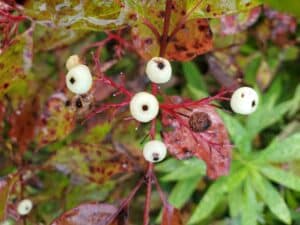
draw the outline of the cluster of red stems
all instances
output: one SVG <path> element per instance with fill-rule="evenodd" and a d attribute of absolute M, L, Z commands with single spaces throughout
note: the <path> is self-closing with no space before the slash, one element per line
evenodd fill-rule
<path fill-rule="evenodd" d="M 112 79 L 104 74 L 101 64 L 99 60 L 101 51 L 109 42 L 113 41 L 117 42 L 116 47 L 116 53 L 117 57 L 121 57 L 123 48 L 133 49 L 130 43 L 121 37 L 118 32 L 114 33 L 108 32 L 105 39 L 88 46 L 83 50 L 82 55 L 86 53 L 89 48 L 96 48 L 93 58 L 95 66 L 94 70 L 96 74 L 95 81 L 102 83 L 113 88 L 117 91 L 113 96 L 120 95 L 124 97 L 122 102 L 110 104 L 112 103 L 103 104 L 91 113 L 87 115 L 86 120 L 91 118 L 97 114 L 109 110 L 113 110 L 114 114 L 119 112 L 123 108 L 129 105 L 131 98 L 136 94 L 127 89 L 125 83 L 124 75 L 122 74 L 121 83 L 116 82 Z M 160 113 L 162 117 L 166 116 L 176 121 L 182 127 L 188 129 L 197 142 L 198 138 L 194 137 L 194 133 L 189 123 L 181 118 L 186 115 L 179 111 L 182 109 L 192 111 L 192 108 L 204 106 L 216 106 L 211 101 L 220 100 L 229 100 L 227 96 L 233 90 L 222 90 L 214 96 L 194 101 L 190 100 L 184 100 L 179 103 L 174 101 L 163 93 L 162 94 L 158 85 L 152 82 L 151 87 L 151 91 L 154 96 L 162 95 L 164 101 L 159 104 Z M 149 218 L 152 186 L 154 184 L 165 207 L 169 207 L 166 196 L 160 186 L 157 178 L 154 172 L 154 163 L 148 162 L 147 170 L 144 177 L 140 179 L 136 186 L 130 193 L 127 198 L 120 203 L 118 210 L 101 222 L 102 225 L 111 224 L 119 214 L 126 210 L 135 195 L 142 185 L 146 184 L 146 196 L 143 221 L 143 225 L 149 225 Z M 4 49 L 11 44 L 12 37 L 16 34 L 19 23 L 27 18 L 22 15 L 16 15 L 11 12 L 20 10 L 16 6 L 0 3 L 0 24 L 3 34 L 0 49 Z M 160 43 L 159 56 L 164 58 L 169 38 L 169 33 L 174 36 L 179 29 L 185 22 L 187 16 L 183 17 L 179 24 L 175 27 L 173 31 L 169 32 L 171 13 L 171 8 L 172 0 L 167 0 L 165 11 L 163 31 L 159 32 L 149 21 L 145 20 L 145 24 L 149 29 L 153 31 Z M 151 125 L 148 136 L 154 141 L 156 132 L 156 121 L 159 117 L 151 120 Z M 203 137 L 208 145 L 212 145 L 217 144 Z"/>

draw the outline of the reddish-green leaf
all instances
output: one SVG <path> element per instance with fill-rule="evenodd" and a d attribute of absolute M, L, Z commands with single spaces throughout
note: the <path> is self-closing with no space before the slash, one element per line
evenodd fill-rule
<path fill-rule="evenodd" d="M 96 183 L 103 183 L 109 179 L 123 173 L 133 171 L 135 167 L 134 163 L 126 154 L 120 153 L 103 145 L 99 144 L 87 143 L 77 143 L 75 142 L 69 146 L 64 147 L 58 150 L 57 152 L 47 163 L 66 173 L 70 173 L 75 174 Z"/>
<path fill-rule="evenodd" d="M 109 204 L 104 204 L 95 202 L 91 202 L 89 203 L 85 203 L 78 206 L 77 207 L 70 210 L 61 215 L 61 216 L 51 223 L 51 225 L 97 225 L 101 224 L 106 225 L 122 225 L 126 224 L 126 217 L 122 213 L 116 216 L 115 220 L 112 223 L 108 224 L 102 223 L 106 220 L 112 215 L 117 212 L 118 209 L 113 205 Z"/>
<path fill-rule="evenodd" d="M 206 19 L 195 19 L 189 20 L 187 14 L 186 5 L 185 1 L 173 1 L 172 6 L 169 33 L 170 37 L 167 45 L 165 57 L 174 60 L 184 61 L 192 59 L 198 55 L 206 53 L 212 49 L 212 34 Z M 159 4 L 154 1 L 147 1 L 146 5 L 141 9 L 140 9 L 142 2 L 136 2 L 134 8 L 137 12 L 137 25 L 132 29 L 133 43 L 136 49 L 144 59 L 148 59 L 159 54 L 160 45 L 158 44 L 160 40 L 146 24 L 151 23 L 156 29 L 161 36 L 164 22 L 165 8 L 164 0 Z M 173 30 L 178 30 L 173 34 L 172 35 Z"/>
<path fill-rule="evenodd" d="M 40 147 L 51 142 L 62 139 L 69 135 L 69 134 L 73 129 L 75 125 L 75 112 L 73 108 L 67 105 L 67 97 L 62 93 L 57 93 L 52 95 L 49 99 L 45 108 L 41 119 L 41 123 L 37 137 L 37 141 Z"/>

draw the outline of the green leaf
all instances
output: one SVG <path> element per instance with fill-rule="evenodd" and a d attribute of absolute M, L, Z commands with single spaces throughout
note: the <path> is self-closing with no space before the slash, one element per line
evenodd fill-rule
<path fill-rule="evenodd" d="M 229 176 L 227 177 L 226 182 L 227 191 L 232 191 L 238 187 L 244 180 L 247 177 L 248 173 L 248 168 L 246 167 L 238 168 L 238 170 L 236 166 L 236 169 L 231 169 L 231 172 Z"/>
<path fill-rule="evenodd" d="M 222 112 L 224 111 L 219 110 L 218 112 L 226 126 L 227 129 L 234 144 L 240 152 L 242 152 L 246 153 L 251 151 L 251 141 L 249 137 L 248 138 L 248 133 L 247 131 L 238 120 L 231 116 L 227 113 Z"/>
<path fill-rule="evenodd" d="M 168 173 L 173 171 L 182 165 L 182 161 L 178 160 L 174 158 L 170 158 L 166 160 L 164 160 L 164 161 L 160 163 L 155 166 L 155 170 L 161 172 Z"/>
<path fill-rule="evenodd" d="M 300 191 L 300 177 L 290 172 L 285 171 L 282 169 L 277 168 L 273 166 L 263 166 L 265 167 L 260 167 L 260 171 L 267 177 L 272 180 L 296 191 Z"/>
<path fill-rule="evenodd" d="M 190 10 L 196 6 L 198 5 L 198 6 L 193 14 L 193 18 L 213 18 L 223 16 L 221 15 L 231 14 L 248 10 L 252 8 L 261 4 L 260 0 L 233 0 L 229 1 L 217 0 L 202 0 L 199 5 L 199 0 L 188 0 L 188 9 Z"/>
<path fill-rule="evenodd" d="M 248 180 L 245 184 L 243 196 L 242 213 L 242 225 L 256 225 L 257 223 L 257 205 L 255 192 L 249 181 Z"/>
<path fill-rule="evenodd" d="M 24 6 L 26 15 L 27 15 L 35 19 L 35 21 L 45 24 L 53 24 L 59 27 L 69 27 L 75 29 L 88 30 L 92 30 L 97 31 L 106 29 L 114 29 L 119 28 L 123 26 L 126 20 L 125 9 L 128 7 L 122 7 L 123 2 L 114 0 L 100 1 L 87 1 L 67 0 L 69 1 L 61 0 L 54 0 L 56 1 L 48 0 L 28 0 Z"/>
<path fill-rule="evenodd" d="M 243 197 L 242 190 L 241 186 L 233 190 L 228 193 L 228 203 L 230 215 L 232 218 L 239 217 L 241 213 L 242 209 L 241 206 L 241 202 L 243 202 Z"/>
<path fill-rule="evenodd" d="M 253 185 L 259 194 L 262 199 L 266 204 L 272 213 L 277 217 L 283 222 L 287 224 L 291 224 L 291 217 L 290 212 L 284 200 L 278 191 L 274 188 L 270 182 L 263 178 L 260 174 L 256 173 L 251 174 L 253 179 L 252 178 Z"/>
<path fill-rule="evenodd" d="M 185 79 L 186 79 L 188 87 L 190 87 L 193 89 L 199 90 L 205 93 L 207 93 L 207 88 L 204 80 L 203 79 L 203 74 L 200 72 L 195 63 L 191 62 L 184 62 L 186 63 L 182 63 L 182 67 Z"/>
<path fill-rule="evenodd" d="M 299 146 L 300 140 L 300 133 L 297 133 L 283 140 L 273 142 L 271 145 L 261 152 L 256 156 L 256 160 L 260 162 L 263 161 L 278 162 L 278 163 L 291 161 L 294 160 L 299 160 L 300 158 L 300 144 Z"/>
<path fill-rule="evenodd" d="M 197 185 L 199 182 L 201 178 L 200 176 L 196 176 L 191 178 L 179 181 L 177 183 L 170 193 L 169 199 L 168 199 L 171 204 L 177 208 L 181 208 L 190 198 L 197 187 Z"/>
<path fill-rule="evenodd" d="M 225 182 L 224 183 L 225 178 L 223 177 L 221 178 L 220 178 L 212 184 L 206 192 L 198 205 L 192 215 L 192 216 L 188 222 L 188 224 L 197 224 L 201 221 L 209 216 L 213 211 L 222 199 L 223 198 L 226 191 Z"/>
<path fill-rule="evenodd" d="M 300 17 L 300 1 L 291 0 L 287 0 L 283 2 L 282 1 L 274 0 L 262 0 L 263 2 L 263 3 L 267 4 L 271 7 L 280 11 L 281 11 L 292 14 L 296 16 Z"/>
<path fill-rule="evenodd" d="M 288 101 L 280 104 L 272 108 L 266 107 L 264 107 L 263 103 L 261 106 L 259 103 L 257 111 L 248 117 L 247 123 L 246 127 L 249 132 L 250 138 L 251 139 L 257 134 L 264 129 L 281 119 L 282 119 L 283 115 L 287 113 L 288 112 L 291 105 L 290 101 Z"/>
<path fill-rule="evenodd" d="M 182 161 L 182 164 L 171 172 L 170 172 L 161 179 L 163 181 L 171 181 L 187 179 L 198 176 L 199 177 L 205 175 L 206 171 L 206 165 L 203 161 L 196 158 L 192 158 L 192 159 Z M 188 173 L 186 172 L 189 171 Z"/>
<path fill-rule="evenodd" d="M 32 45 L 31 39 L 30 32 L 28 31 L 16 37 L 13 42 L 8 48 L 4 49 L 0 56 L 0 99 L 7 93 L 11 90 L 16 86 L 20 84 L 23 84 L 26 78 L 26 74 L 31 67 Z"/>

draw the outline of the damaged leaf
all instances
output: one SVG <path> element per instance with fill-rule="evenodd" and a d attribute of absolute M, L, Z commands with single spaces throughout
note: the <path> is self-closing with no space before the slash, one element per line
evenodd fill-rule
<path fill-rule="evenodd" d="M 171 14 L 169 34 L 170 35 L 166 51 L 165 57 L 171 60 L 186 61 L 192 59 L 198 55 L 206 53 L 212 49 L 212 34 L 206 19 L 197 19 L 187 20 L 183 19 L 187 16 L 186 4 L 185 1 L 173 1 Z M 154 25 L 158 32 L 162 35 L 165 11 L 164 4 L 158 4 L 153 1 L 148 1 L 144 7 L 140 10 L 141 2 L 133 1 L 132 5 L 135 4 L 134 9 L 137 13 L 137 17 L 138 21 L 136 26 L 132 30 L 132 34 L 133 44 L 138 52 L 144 59 L 148 59 L 159 54 L 159 41 L 155 35 L 143 21 L 147 20 Z M 173 29 L 178 29 L 178 32 L 176 32 L 172 35 Z M 181 24 L 181 20 L 185 20 L 185 24 Z"/>
<path fill-rule="evenodd" d="M 38 133 L 37 137 L 37 141 L 40 147 L 56 140 L 61 140 L 70 134 L 70 132 L 74 129 L 75 125 L 75 112 L 71 107 L 67 105 L 67 97 L 62 93 L 54 93 L 49 99 L 42 115 L 41 122 Z"/>
<path fill-rule="evenodd" d="M 53 157 L 48 160 L 47 164 L 55 167 L 59 170 L 65 173 L 71 173 L 93 182 L 98 183 L 103 183 L 106 181 L 123 173 L 127 173 L 133 171 L 135 167 L 134 163 L 132 162 L 126 154 L 115 151 L 102 144 L 98 144 L 78 143 L 74 142 L 74 143 L 68 146 L 59 149 Z"/>
<path fill-rule="evenodd" d="M 166 144 L 170 153 L 179 159 L 183 159 L 190 158 L 194 156 L 205 161 L 207 166 L 207 174 L 210 178 L 215 179 L 220 176 L 228 174 L 230 163 L 231 147 L 229 138 L 223 122 L 212 106 L 203 106 L 191 109 L 182 109 L 178 110 L 179 119 L 175 119 L 165 115 L 161 123 L 168 129 L 163 132 L 164 141 Z"/>

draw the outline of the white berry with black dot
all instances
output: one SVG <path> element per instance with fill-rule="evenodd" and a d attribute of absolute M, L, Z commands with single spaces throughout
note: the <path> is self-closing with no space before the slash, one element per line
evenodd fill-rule
<path fill-rule="evenodd" d="M 93 80 L 89 69 L 86 65 L 80 64 L 76 66 L 71 68 L 67 74 L 66 77 L 66 84 L 68 89 L 72 92 L 76 94 L 84 94 L 88 92 L 91 89 Z"/>
<path fill-rule="evenodd" d="M 234 112 L 240 114 L 244 115 L 248 115 L 254 112 L 257 108 L 259 102 L 259 98 L 257 92 L 253 89 L 249 87 L 241 87 L 234 91 L 231 97 L 230 104 L 231 107 Z"/>
<path fill-rule="evenodd" d="M 139 92 L 133 96 L 130 102 L 130 111 L 133 118 L 140 122 L 145 123 L 149 122 L 155 118 L 158 114 L 159 110 L 159 103 L 155 96 L 147 92 Z"/>
<path fill-rule="evenodd" d="M 72 69 L 74 67 L 80 64 L 80 59 L 78 55 L 73 55 L 69 56 L 69 57 L 66 62 L 66 67 L 68 71 Z"/>
<path fill-rule="evenodd" d="M 29 199 L 24 199 L 18 203 L 17 210 L 18 214 L 22 216 L 28 215 L 31 211 L 33 207 L 33 204 L 31 200 Z"/>
<path fill-rule="evenodd" d="M 161 161 L 165 158 L 167 154 L 167 150 L 166 145 L 161 141 L 157 140 L 153 140 L 148 142 L 144 145 L 143 151 L 143 155 L 146 161 L 153 163 L 156 163 Z"/>
<path fill-rule="evenodd" d="M 168 82 L 171 78 L 172 72 L 172 68 L 170 63 L 167 59 L 160 57 L 155 57 L 148 61 L 148 62 L 146 66 L 146 73 L 150 81 L 154 83 L 161 84 Z"/>

